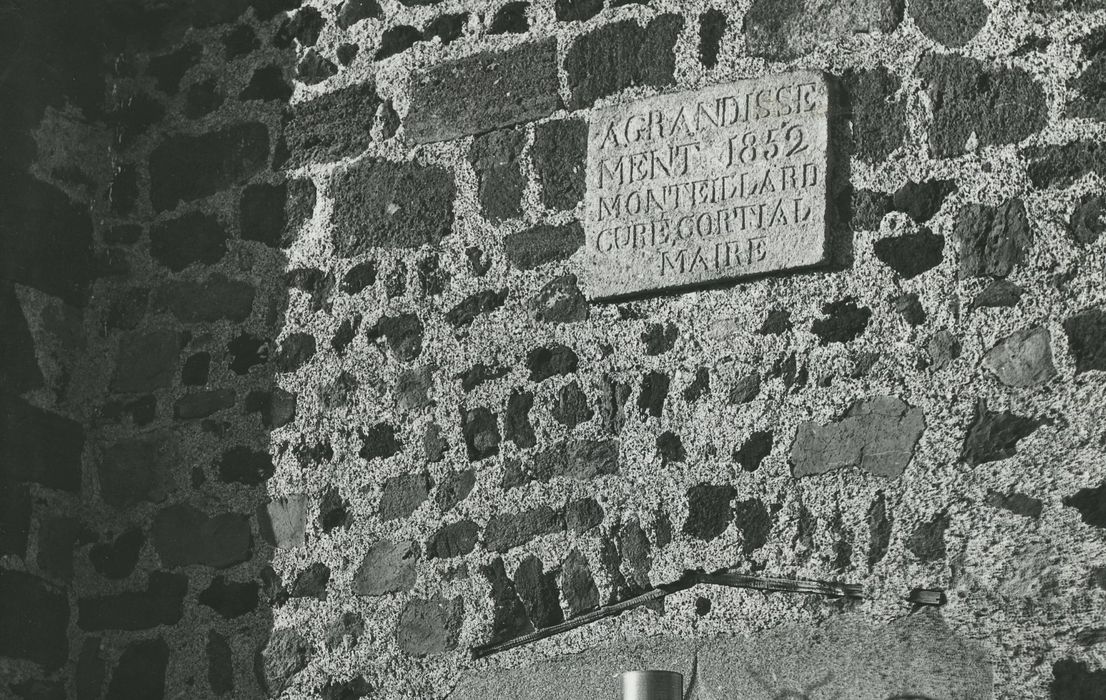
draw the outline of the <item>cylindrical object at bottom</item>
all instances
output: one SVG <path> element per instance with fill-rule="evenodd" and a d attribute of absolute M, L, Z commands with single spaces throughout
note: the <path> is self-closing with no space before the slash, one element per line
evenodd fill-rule
<path fill-rule="evenodd" d="M 621 676 L 621 700 L 682 700 L 683 694 L 683 679 L 682 674 L 670 671 L 650 670 L 624 672 Z"/>

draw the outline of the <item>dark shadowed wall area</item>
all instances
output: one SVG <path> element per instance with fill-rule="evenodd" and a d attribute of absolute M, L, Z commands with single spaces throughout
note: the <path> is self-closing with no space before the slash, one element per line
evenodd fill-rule
<path fill-rule="evenodd" d="M 242 0 L 183 2 L 21 0 L 0 8 L 0 696 L 25 700 L 187 698 L 607 698 L 619 670 L 652 666 L 682 671 L 692 699 L 1106 698 L 1106 119 L 1106 3 L 1101 0 L 531 0 Z M 792 69 L 822 69 L 833 81 L 831 267 L 613 303 L 589 302 L 581 270 L 587 125 L 591 109 Z M 480 660 L 471 651 L 545 629 L 680 579 L 688 570 L 720 570 L 862 584 L 863 601 L 697 585 L 651 605 Z"/>

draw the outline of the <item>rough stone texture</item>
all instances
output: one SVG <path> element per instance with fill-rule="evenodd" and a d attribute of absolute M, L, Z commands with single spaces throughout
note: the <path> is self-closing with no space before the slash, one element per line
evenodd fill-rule
<path fill-rule="evenodd" d="M 373 247 L 394 248 L 413 248 L 425 243 L 436 244 L 450 232 L 453 221 L 454 184 L 451 174 L 440 167 L 419 165 L 415 163 L 377 160 L 363 160 L 340 171 L 332 186 L 335 193 L 333 245 L 340 256 L 349 257 L 371 251 Z"/>
<path fill-rule="evenodd" d="M 1038 327 L 1017 332 L 1002 340 L 983 357 L 983 365 L 994 373 L 1005 384 L 1016 387 L 1031 386 L 1048 381 L 1057 374 L 1053 363 L 1049 331 L 1044 328 Z"/>
<path fill-rule="evenodd" d="M 412 541 L 397 541 L 381 540 L 368 549 L 353 579 L 353 590 L 360 596 L 377 596 L 389 593 L 408 590 L 415 584 L 415 566 L 419 557 L 418 545 Z"/>
<path fill-rule="evenodd" d="M 482 52 L 436 66 L 412 77 L 412 105 L 403 123 L 407 135 L 418 143 L 447 140 L 483 132 L 545 117 L 561 107 L 557 75 L 556 40 L 549 40 L 523 44 L 502 52 Z"/>
<path fill-rule="evenodd" d="M 905 116 L 906 108 L 904 101 L 896 96 L 902 81 L 884 67 L 866 70 L 849 70 L 841 79 L 845 112 L 849 117 L 853 147 L 858 157 L 869 162 L 882 161 L 903 144 L 906 130 Z"/>
<path fill-rule="evenodd" d="M 903 19 L 903 3 L 899 0 L 848 0 L 844 2 L 825 4 L 810 0 L 755 0 L 745 16 L 743 29 L 749 53 L 777 61 L 786 61 L 823 47 L 829 47 L 854 35 L 875 32 L 892 33 Z"/>
<path fill-rule="evenodd" d="M 674 43 L 685 22 L 681 16 L 672 13 L 653 17 L 644 27 L 633 21 L 623 21 L 606 25 L 576 38 L 568 49 L 564 61 L 570 93 L 569 108 L 574 109 L 591 106 L 596 100 L 635 85 L 662 87 L 672 82 L 675 66 Z"/>
<path fill-rule="evenodd" d="M 1096 308 L 1082 311 L 1065 320 L 1063 326 L 1068 339 L 1070 350 L 1075 360 L 1076 372 L 1080 373 L 1095 370 L 1106 370 L 1106 311 Z"/>
<path fill-rule="evenodd" d="M 880 396 L 855 402 L 838 421 L 823 425 L 811 421 L 800 424 L 791 452 L 792 473 L 797 477 L 821 474 L 841 467 L 856 466 L 880 477 L 897 478 L 902 474 L 912 458 L 918 441 L 926 428 L 923 410 L 908 405 L 896 397 Z"/>
<path fill-rule="evenodd" d="M 882 239 L 875 242 L 873 249 L 876 257 L 905 279 L 912 279 L 942 263 L 945 238 L 924 228 L 915 233 Z"/>
<path fill-rule="evenodd" d="M 533 145 L 531 151 L 536 176 L 541 186 L 542 204 L 553 209 L 572 209 L 582 200 L 585 189 L 585 165 L 588 124 L 582 120 L 568 120 L 544 122 L 535 127 Z"/>
<path fill-rule="evenodd" d="M 970 140 L 980 147 L 1019 142 L 1040 130 L 1048 120 L 1044 89 L 1023 69 L 991 66 L 972 59 L 951 54 L 927 54 L 918 65 L 918 74 L 924 82 L 928 97 L 933 106 L 933 121 L 929 129 L 929 143 L 934 155 L 940 158 L 954 157 L 971 150 Z"/>
<path fill-rule="evenodd" d="M 567 259 L 584 244 L 584 233 L 578 222 L 560 226 L 541 225 L 509 235 L 504 239 L 504 248 L 507 258 L 514 266 L 524 270 L 534 269 L 547 263 Z"/>
<path fill-rule="evenodd" d="M 150 178 L 150 200 L 157 211 L 172 209 L 178 202 L 189 202 L 209 195 L 248 178 L 265 166 L 269 156 L 269 137 L 265 127 L 258 123 L 245 123 L 199 136 L 181 135 L 168 138 L 151 153 L 149 162 Z"/>
<path fill-rule="evenodd" d="M 1030 435 L 1043 423 L 1039 420 L 1017 415 L 1009 411 L 995 412 L 989 411 L 981 401 L 977 406 L 974 419 L 965 438 L 960 458 L 969 465 L 975 466 L 985 463 L 1008 458 L 1016 454 L 1018 442 Z"/>
<path fill-rule="evenodd" d="M 1015 266 L 1023 261 L 1033 241 L 1033 236 L 1024 205 L 1020 199 L 1011 199 L 997 207 L 975 204 L 964 207 L 960 211 L 954 234 L 960 243 L 960 258 L 959 273 L 961 278 L 987 275 L 1000 278 L 1009 275 Z"/>
<path fill-rule="evenodd" d="M 562 515 L 548 506 L 541 506 L 516 514 L 507 514 L 493 517 L 486 526 L 484 532 L 484 544 L 488 550 L 502 553 L 526 543 L 535 537 L 565 529 L 565 523 Z"/>
<path fill-rule="evenodd" d="M 248 559 L 252 544 L 249 526 L 249 519 L 245 516 L 227 513 L 210 517 L 201 511 L 187 504 L 180 504 L 160 510 L 155 517 L 151 532 L 153 543 L 163 566 L 171 568 L 193 564 L 201 564 L 216 568 L 225 568 Z"/>
<path fill-rule="evenodd" d="M 537 294 L 528 301 L 531 316 L 537 321 L 549 323 L 570 323 L 588 320 L 589 312 L 588 302 L 578 287 L 576 276 L 571 274 L 553 279 L 540 289 Z"/>
<path fill-rule="evenodd" d="M 981 0 L 963 0 L 959 2 L 949 3 L 938 0 L 915 0 L 909 4 L 909 12 L 916 26 L 928 37 L 946 46 L 953 48 L 964 46 L 982 29 L 990 14 L 990 8 Z"/>
<path fill-rule="evenodd" d="M 495 131 L 478 136 L 474 139 L 468 155 L 478 179 L 478 196 L 483 214 L 491 221 L 498 221 L 522 215 L 521 202 L 525 181 L 522 176 L 519 161 L 525 138 L 525 133 L 517 129 Z"/>
<path fill-rule="evenodd" d="M 66 631 L 70 616 L 69 607 L 63 591 L 29 573 L 0 569 L 0 612 L 6 622 L 0 630 L 0 656 L 31 661 L 51 670 L 64 665 L 68 652 L 68 643 Z"/>

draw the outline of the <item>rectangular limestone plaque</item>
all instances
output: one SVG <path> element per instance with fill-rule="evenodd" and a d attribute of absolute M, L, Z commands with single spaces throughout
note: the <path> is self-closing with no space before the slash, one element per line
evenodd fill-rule
<path fill-rule="evenodd" d="M 817 72 L 795 72 L 660 96 L 592 112 L 589 128 L 584 225 L 586 237 L 583 280 L 589 297 L 603 299 L 817 265 L 826 260 L 828 89 L 824 76 Z"/>

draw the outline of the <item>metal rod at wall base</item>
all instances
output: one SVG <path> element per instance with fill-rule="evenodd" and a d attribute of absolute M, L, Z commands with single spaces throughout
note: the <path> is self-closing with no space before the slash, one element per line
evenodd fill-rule
<path fill-rule="evenodd" d="M 658 670 L 625 671 L 620 677 L 620 700 L 683 700 L 683 676 L 677 672 Z"/>

